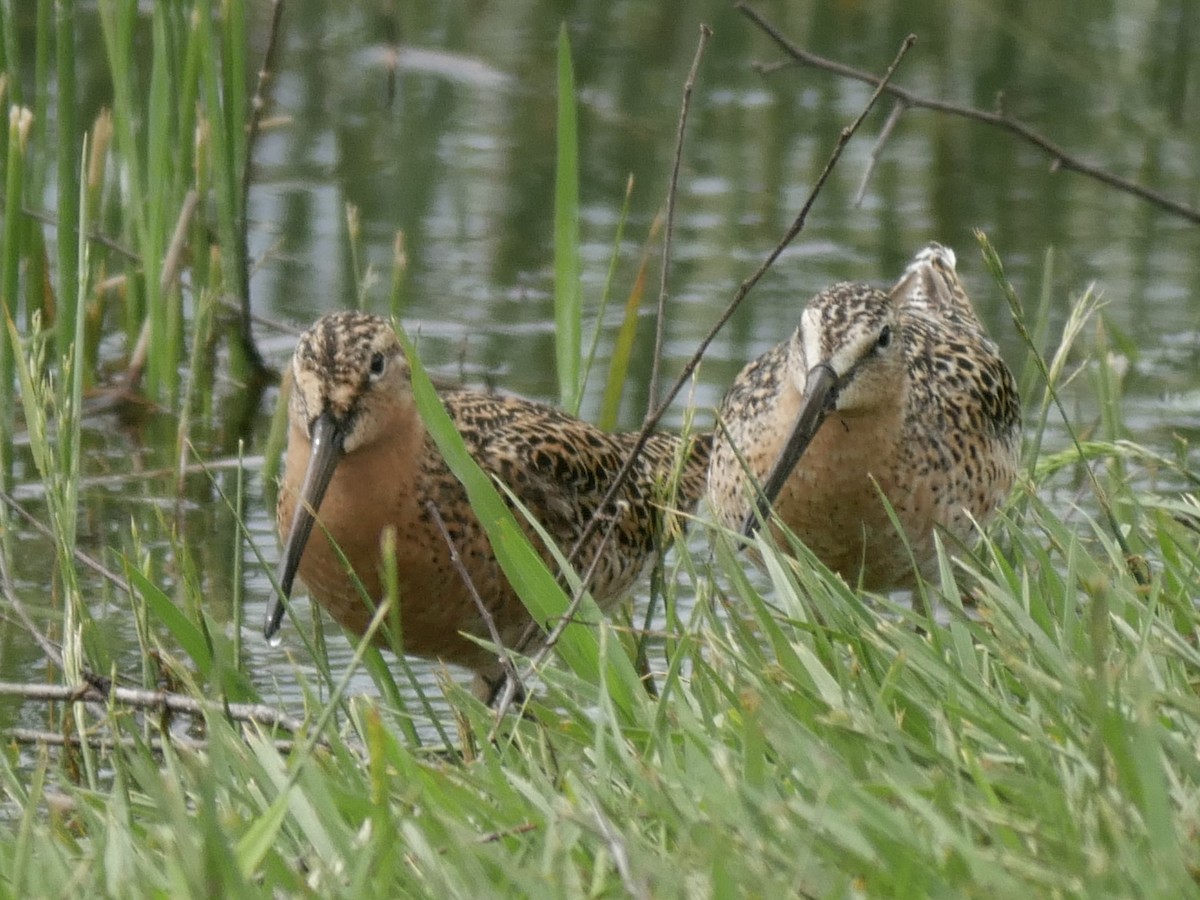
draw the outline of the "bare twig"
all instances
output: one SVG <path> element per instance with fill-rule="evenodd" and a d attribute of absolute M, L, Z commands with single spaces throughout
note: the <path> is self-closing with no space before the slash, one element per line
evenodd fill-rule
<path fill-rule="evenodd" d="M 484 621 L 490 637 L 497 649 L 500 664 L 505 677 L 513 684 L 519 687 L 518 672 L 503 642 L 495 623 L 494 618 L 479 594 L 467 569 L 462 561 L 457 548 L 434 501 L 426 501 L 426 507 L 446 543 L 449 550 L 451 563 L 466 587 Z"/>
<path fill-rule="evenodd" d="M 607 544 L 610 539 L 617 524 L 616 518 L 610 520 L 608 531 L 603 534 L 591 563 L 574 593 L 571 602 L 552 630 L 548 634 L 535 655 L 531 660 L 530 672 L 532 674 L 540 663 L 553 648 L 565 630 L 572 622 L 593 579 Z M 533 630 L 528 628 L 517 648 L 522 649 L 526 646 Z"/>
<path fill-rule="evenodd" d="M 136 483 L 176 476 L 179 472 L 178 467 L 160 467 L 138 471 L 91 476 L 79 479 L 78 486 L 82 490 Z M 266 458 L 263 454 L 242 457 L 232 456 L 209 461 L 187 464 L 182 473 L 186 475 L 205 475 L 215 472 L 244 468 L 248 472 L 260 471 L 265 465 Z M 42 497 L 46 489 L 41 482 L 25 482 L 13 486 L 12 496 L 15 501 L 25 500 Z"/>
<path fill-rule="evenodd" d="M 252 311 L 250 317 L 253 322 L 264 326 L 279 333 L 299 337 L 303 330 L 286 323 Z M 240 304 L 238 300 L 230 295 L 223 295 L 220 300 L 220 304 L 227 310 L 240 313 Z"/>
<path fill-rule="evenodd" d="M 250 305 L 250 263 L 248 237 L 248 211 L 254 151 L 267 101 L 267 91 L 269 87 L 283 8 L 283 0 L 274 0 L 263 61 L 259 69 L 255 92 L 251 100 L 241 183 L 241 202 L 238 214 L 237 240 L 239 241 L 237 267 L 240 308 L 240 342 L 247 359 L 259 375 L 265 375 L 268 369 L 253 338 Z"/>
<path fill-rule="evenodd" d="M 174 693 L 115 686 L 106 678 L 85 672 L 86 681 L 78 687 L 55 685 L 26 685 L 0 682 L 0 695 L 16 696 L 32 700 L 60 700 L 104 703 L 110 698 L 123 705 L 199 715 L 207 711 L 223 711 L 227 718 L 282 727 L 294 732 L 304 725 L 301 721 L 261 704 L 213 703 Z M 64 668 L 61 652 L 37 627 L 14 590 L 5 560 L 0 553 L 0 594 L 14 610 L 23 627 L 30 633 L 48 658 L 59 668 Z M 126 592 L 133 591 L 128 582 L 89 556 L 76 549 L 75 557 Z M 49 529 L 6 494 L 0 492 L 0 499 L 37 530 L 49 536 Z"/>
<path fill-rule="evenodd" d="M 910 34 L 903 41 L 897 54 L 858 117 L 841 131 L 828 160 L 796 218 L 783 237 L 755 271 L 741 283 L 733 298 L 716 322 L 702 340 L 661 403 L 646 418 L 634 444 L 598 506 L 568 555 L 568 564 L 577 559 L 582 550 L 595 535 L 603 520 L 602 511 L 610 506 L 630 476 L 643 449 L 671 403 L 691 377 L 711 343 L 748 294 L 802 229 L 818 194 L 842 155 L 845 147 L 872 109 L 903 58 L 915 42 L 915 36 Z M 576 613 L 600 555 L 598 550 L 591 567 L 563 616 L 530 664 L 533 672 Z M 510 707 L 515 694 L 515 688 L 508 685 L 497 708 L 497 723 Z M 523 636 L 518 646 L 523 646 L 537 625 L 533 623 Z"/>
<path fill-rule="evenodd" d="M 17 595 L 8 567 L 6 554 L 0 551 L 0 594 L 15 612 L 21 624 L 40 646 L 44 654 L 59 668 L 64 668 L 60 650 L 37 626 Z"/>
<path fill-rule="evenodd" d="M 877 86 L 911 107 L 933 110 L 992 125 L 1014 134 L 1045 152 L 1052 160 L 1052 166 L 1068 169 L 1138 197 L 1194 223 L 1200 224 L 1200 210 L 1172 199 L 1161 193 L 1087 162 L 1068 152 L 1024 123 L 998 111 L 993 112 L 920 96 L 902 87 L 883 83 L 877 76 L 803 50 L 788 39 L 771 23 L 749 4 L 740 1 L 734 6 L 772 39 L 785 53 L 798 63 Z"/>
<path fill-rule="evenodd" d="M 879 133 L 875 143 L 870 152 L 854 201 L 855 207 L 860 207 L 864 198 L 868 183 L 884 147 L 892 132 L 907 108 L 907 104 L 902 100 L 897 100 Z"/>
<path fill-rule="evenodd" d="M 86 745 L 98 750 L 106 751 L 118 747 L 133 749 L 143 746 L 144 742 L 132 737 L 115 737 L 108 735 L 99 735 L 84 737 L 78 735 L 23 728 L 13 728 L 0 732 L 0 738 L 20 745 L 78 747 Z M 175 734 L 169 740 L 162 738 L 152 738 L 148 744 L 152 751 L 161 752 L 165 746 L 182 747 L 201 753 L 208 748 L 208 741 Z M 271 742 L 279 753 L 288 754 L 295 748 L 295 742 L 288 739 L 276 739 Z"/>
<path fill-rule="evenodd" d="M 477 837 L 476 842 L 482 844 L 493 843 L 506 837 L 524 834 L 538 829 L 539 825 L 534 822 L 526 822 L 511 828 L 500 831 L 494 831 Z"/>
<path fill-rule="evenodd" d="M 695 371 L 708 347 L 748 294 L 802 229 L 819 192 L 840 158 L 846 145 L 860 127 L 889 82 L 899 63 L 915 42 L 915 36 L 910 34 L 903 42 L 896 56 L 859 115 L 850 125 L 842 129 L 831 154 L 799 213 L 785 234 L 756 270 L 742 282 L 731 301 L 701 342 L 660 405 L 645 421 L 634 444 L 623 465 L 614 478 L 599 507 L 603 509 L 612 502 L 630 475 L 638 457 L 669 406 Z M 572 549 L 568 560 L 574 560 L 599 527 L 600 518 L 595 515 L 585 528 Z"/>
<path fill-rule="evenodd" d="M 33 701 L 78 702 L 106 704 L 111 701 L 132 708 L 200 716 L 210 713 L 217 713 L 236 721 L 251 722 L 271 727 L 280 727 L 292 732 L 299 732 L 305 728 L 305 722 L 264 704 L 220 703 L 171 692 L 114 686 L 106 691 L 89 682 L 78 685 L 28 684 L 0 682 L 0 696 L 15 697 Z"/>
<path fill-rule="evenodd" d="M 54 540 L 55 536 L 54 532 L 6 491 L 0 491 L 0 502 L 12 510 L 29 524 L 36 531 L 44 537 Z M 122 590 L 127 592 L 132 590 L 128 581 L 118 575 L 94 557 L 87 554 L 76 547 L 74 557 L 98 575 L 114 584 Z"/>
<path fill-rule="evenodd" d="M 140 263 L 140 257 L 135 251 L 95 229 L 87 231 L 87 237 L 90 242 L 102 245 L 136 263 Z M 58 225 L 57 215 L 22 206 L 19 210 L 21 214 L 38 222 L 57 229 Z M 7 197 L 0 191 L 0 207 L 7 208 Z M 73 233 L 72 237 L 77 236 L 78 230 L 77 226 L 71 229 Z"/>
<path fill-rule="evenodd" d="M 700 64 L 713 31 L 703 22 L 700 26 L 700 35 L 694 58 L 684 85 L 672 170 L 668 188 L 660 287 L 657 312 L 654 350 L 649 384 L 647 418 L 651 415 L 658 401 L 659 379 L 665 328 L 665 317 L 670 269 L 672 241 L 678 179 L 682 156 L 684 139 L 691 98 Z"/>
<path fill-rule="evenodd" d="M 564 612 L 530 660 L 529 670 L 523 680 L 514 681 L 509 679 L 496 706 L 495 724 L 488 740 L 494 740 L 500 723 L 518 695 L 518 689 L 523 682 L 532 679 L 565 630 L 573 621 L 592 581 L 606 546 L 617 523 L 616 519 L 612 518 L 608 529 L 601 538 L 587 571 L 583 576 Z M 517 643 L 516 650 L 523 652 L 533 637 L 540 629 L 540 624 L 532 620 L 525 629 Z M 599 521 L 605 504 L 601 504 L 591 523 Z"/>
<path fill-rule="evenodd" d="M 78 561 L 125 592 L 132 592 L 132 588 L 127 580 L 113 572 L 93 557 L 75 547 L 73 554 Z M 56 539 L 54 531 L 39 520 L 6 491 L 0 491 L 0 501 L 14 511 L 35 530 L 44 536 L 52 540 Z"/>
<path fill-rule="evenodd" d="M 164 297 L 169 292 L 179 275 L 187 236 L 187 232 L 199 204 L 199 194 L 194 188 L 189 190 L 185 196 L 167 252 L 164 258 L 159 284 L 160 296 Z M 124 390 L 130 392 L 136 392 L 140 386 L 147 358 L 151 326 L 149 312 L 144 321 L 127 369 Z"/>

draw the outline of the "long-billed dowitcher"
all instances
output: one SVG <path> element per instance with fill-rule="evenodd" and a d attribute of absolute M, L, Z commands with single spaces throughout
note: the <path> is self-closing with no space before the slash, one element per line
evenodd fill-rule
<path fill-rule="evenodd" d="M 288 449 L 276 516 L 283 546 L 279 580 L 282 593 L 268 605 L 264 631 L 269 639 L 278 631 L 296 575 L 338 622 L 354 633 L 363 634 L 373 615 L 334 545 L 341 551 L 372 601 L 382 598 L 382 541 L 385 529 L 394 529 L 403 648 L 408 654 L 454 662 L 476 671 L 475 692 L 486 700 L 501 677 L 497 656 L 463 635 L 489 638 L 486 624 L 461 575 L 453 566 L 446 537 L 428 508 L 433 503 L 505 646 L 512 646 L 527 628 L 530 617 L 497 563 L 483 528 L 416 411 L 408 362 L 392 327 L 382 318 L 353 311 L 325 315 L 300 337 L 292 362 Z M 609 434 L 549 407 L 514 397 L 451 389 L 438 394 L 478 465 L 503 483 L 537 519 L 564 552 L 573 548 L 636 441 L 633 434 Z M 586 573 L 600 550 L 590 589 L 601 606 L 618 601 L 643 571 L 657 543 L 668 484 L 679 467 L 675 504 L 692 506 L 703 492 L 711 439 L 699 438 L 684 451 L 677 436 L 658 434 L 650 438 L 591 545 L 580 552 L 579 571 Z M 550 553 L 519 512 L 517 517 L 554 572 Z"/>
<path fill-rule="evenodd" d="M 1019 397 L 1014 379 L 978 319 L 957 275 L 953 251 L 932 243 L 918 253 L 890 293 L 859 283 L 840 283 L 816 295 L 808 303 L 792 336 L 743 368 L 724 400 L 709 472 L 708 499 L 721 523 L 750 535 L 770 508 L 826 565 L 867 590 L 883 590 L 913 585 L 915 566 L 927 576 L 936 569 L 935 532 L 942 529 L 962 541 L 1001 503 L 1014 481 L 1020 437 Z M 904 532 L 899 535 L 887 512 L 890 504 Z M 762 488 L 747 486 L 746 468 Z"/>

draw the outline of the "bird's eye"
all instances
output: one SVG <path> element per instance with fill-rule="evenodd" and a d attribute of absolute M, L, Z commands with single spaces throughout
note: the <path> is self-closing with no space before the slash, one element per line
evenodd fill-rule
<path fill-rule="evenodd" d="M 876 344 L 876 348 L 881 350 L 886 348 L 890 345 L 892 334 L 890 326 L 885 325 L 880 332 Z"/>
<path fill-rule="evenodd" d="M 371 358 L 369 368 L 369 376 L 372 381 L 377 380 L 383 375 L 386 369 L 387 360 L 384 354 L 380 352 L 375 352 Z"/>

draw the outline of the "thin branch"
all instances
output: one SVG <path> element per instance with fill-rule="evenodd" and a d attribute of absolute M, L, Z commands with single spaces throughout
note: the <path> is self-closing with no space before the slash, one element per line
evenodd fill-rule
<path fill-rule="evenodd" d="M 0 696 L 17 696 L 28 700 L 86 702 L 106 702 L 110 699 L 127 706 L 201 715 L 208 711 L 223 712 L 229 719 L 282 727 L 294 732 L 303 727 L 303 722 L 263 704 L 217 703 L 199 700 L 180 694 L 112 685 L 108 678 L 85 672 L 85 683 L 76 687 L 43 684 L 29 685 L 0 682 Z M 14 591 L 6 562 L 0 553 L 0 594 L 15 611 L 22 624 L 34 638 L 48 658 L 59 668 L 63 668 L 61 652 L 37 627 Z M 128 582 L 76 548 L 75 557 L 127 592 L 133 591 Z M 6 494 L 0 492 L 0 498 L 38 531 L 49 535 L 49 529 Z"/>
<path fill-rule="evenodd" d="M 43 652 L 59 669 L 64 668 L 60 649 L 39 629 L 17 595 L 8 567 L 6 554 L 0 551 L 0 594 L 15 612 L 21 624 L 41 648 Z"/>
<path fill-rule="evenodd" d="M 1014 134 L 1045 152 L 1052 160 L 1053 166 L 1068 169 L 1145 200 L 1196 224 L 1200 224 L 1200 210 L 1174 200 L 1159 192 L 1117 175 L 1069 153 L 1029 126 L 1000 112 L 992 112 L 939 100 L 922 97 L 902 87 L 884 84 L 874 75 L 806 51 L 794 44 L 754 8 L 745 2 L 738 2 L 734 6 L 772 39 L 795 62 L 879 87 L 909 106 L 941 112 L 994 126 Z"/>
<path fill-rule="evenodd" d="M 92 476 L 79 479 L 78 485 L 81 490 L 114 487 L 176 476 L 179 472 L 178 467 L 160 467 L 138 471 Z M 216 459 L 208 462 L 189 463 L 182 472 L 186 475 L 206 475 L 210 473 L 244 468 L 248 472 L 258 472 L 265 466 L 266 457 L 262 454 L 242 457 L 233 456 Z M 46 488 L 41 482 L 23 482 L 13 486 L 12 496 L 15 501 L 34 499 L 44 496 Z"/>
<path fill-rule="evenodd" d="M 179 275 L 188 231 L 199 204 L 199 193 L 193 188 L 186 193 L 164 261 L 160 275 L 160 296 L 164 297 L 170 291 Z M 147 314 L 130 360 L 123 389 L 127 392 L 136 392 L 140 386 L 147 359 L 151 327 L 151 317 Z"/>
<path fill-rule="evenodd" d="M 51 641 L 35 623 L 17 594 L 8 567 L 5 555 L 0 552 L 0 595 L 16 613 L 20 623 L 39 645 L 50 662 L 60 670 L 65 669 L 60 646 Z M 52 536 L 51 530 L 4 494 L 2 499 L 28 523 L 48 537 Z M 75 548 L 75 555 L 97 570 L 127 592 L 131 591 L 129 584 Z M 107 690 L 111 685 L 111 679 L 98 675 L 86 669 L 81 675 L 87 682 L 98 690 Z"/>
<path fill-rule="evenodd" d="M 647 417 L 651 415 L 658 400 L 659 379 L 665 328 L 665 317 L 670 269 L 674 220 L 678 180 L 690 103 L 700 64 L 713 30 L 701 22 L 699 40 L 691 67 L 684 85 L 671 175 L 668 189 L 660 288 L 657 311 L 655 340 L 648 394 L 649 398 Z"/>
<path fill-rule="evenodd" d="M 263 61 L 259 69 L 255 92 L 251 100 L 241 183 L 241 202 L 238 219 L 238 269 L 240 309 L 240 338 L 243 351 L 256 372 L 261 375 L 267 373 L 267 367 L 253 337 L 250 308 L 250 261 L 248 235 L 248 211 L 254 150 L 260 130 L 261 121 L 267 104 L 267 92 L 272 76 L 272 70 L 283 8 L 283 0 L 274 0 Z"/>
<path fill-rule="evenodd" d="M 28 684 L 0 682 L 0 696 L 16 697 L 32 701 L 106 704 L 112 702 L 131 708 L 184 714 L 200 717 L 213 712 L 236 721 L 251 722 L 271 727 L 279 727 L 295 733 L 306 728 L 305 722 L 264 704 L 220 703 L 171 692 L 114 686 L 105 691 L 90 682 L 78 685 Z"/>
<path fill-rule="evenodd" d="M 536 653 L 531 657 L 528 671 L 523 680 L 510 680 L 506 683 L 496 708 L 495 723 L 488 740 L 495 740 L 499 725 L 518 695 L 518 689 L 521 684 L 532 679 L 565 630 L 573 621 L 592 581 L 606 546 L 617 523 L 616 518 L 611 518 L 609 527 L 600 540 L 590 565 L 573 594 L 572 599 L 554 627 L 548 634 Z M 516 647 L 521 653 L 541 627 L 536 621 L 531 621 L 518 640 Z M 599 521 L 606 504 L 602 503 L 589 524 Z"/>
<path fill-rule="evenodd" d="M 493 843 L 507 837 L 523 834 L 537 830 L 540 826 L 534 822 L 526 822 L 511 828 L 500 831 L 494 831 L 477 837 L 475 842 L 480 844 Z"/>
<path fill-rule="evenodd" d="M 892 132 L 908 107 L 904 100 L 897 100 L 879 133 L 875 143 L 871 150 L 855 197 L 853 202 L 855 207 L 861 207 L 869 181 L 877 164 L 882 151 Z"/>
<path fill-rule="evenodd" d="M 886 87 L 900 62 L 915 42 L 915 36 L 910 34 L 903 42 L 897 54 L 859 115 L 850 125 L 842 129 L 831 154 L 799 213 L 783 237 L 756 270 L 742 282 L 731 301 L 701 342 L 660 405 L 645 421 L 632 448 L 623 465 L 614 478 L 600 505 L 600 510 L 612 503 L 631 473 L 636 461 L 670 404 L 691 377 L 716 335 L 738 308 L 752 289 L 804 227 L 809 213 L 821 189 L 839 160 L 848 142 L 858 130 Z M 572 562 L 599 528 L 599 516 L 593 516 L 572 549 L 568 559 Z"/>
<path fill-rule="evenodd" d="M 573 595 L 571 602 L 551 631 L 547 635 L 539 650 L 531 660 L 530 674 L 533 674 L 540 663 L 556 644 L 565 630 L 572 622 L 593 579 L 607 544 L 611 538 L 617 524 L 616 517 L 610 519 L 608 530 L 603 534 L 592 561 Z M 529 629 L 517 647 L 522 650 L 529 637 Z"/>
<path fill-rule="evenodd" d="M 845 147 L 873 108 L 901 61 L 917 40 L 911 33 L 904 40 L 895 57 L 858 117 L 841 131 L 828 160 L 796 218 L 783 237 L 755 271 L 741 283 L 733 298 L 687 362 L 663 401 L 646 419 L 633 446 L 598 506 L 598 513 L 592 516 L 568 556 L 568 563 L 573 562 L 596 533 L 604 519 L 600 512 L 610 506 L 629 477 L 644 447 L 671 403 L 691 377 L 716 335 L 737 309 L 752 289 L 804 227 L 809 213 L 820 191 L 842 155 Z M 590 581 L 590 571 L 552 635 L 556 639 L 571 621 L 582 599 L 583 588 Z M 516 689 L 508 686 L 497 709 L 497 723 L 511 704 Z M 530 666 L 532 671 L 553 644 L 549 638 Z M 598 551 L 592 565 L 593 570 L 600 555 Z M 528 628 L 521 644 L 531 632 Z"/>
<path fill-rule="evenodd" d="M 140 256 L 134 251 L 111 237 L 104 234 L 95 229 L 89 229 L 86 236 L 90 242 L 102 245 L 136 263 L 140 263 Z M 44 225 L 57 229 L 58 223 L 56 215 L 27 207 L 21 205 L 19 213 Z M 7 198 L 0 191 L 0 207 L 7 208 Z M 78 237 L 78 226 L 71 228 L 73 237 Z"/>
<path fill-rule="evenodd" d="M 432 501 L 426 501 L 426 507 L 447 545 L 452 565 L 461 578 L 484 621 L 490 637 L 497 649 L 500 664 L 505 677 L 516 686 L 519 686 L 518 673 L 495 624 L 494 618 L 479 594 L 451 536 L 436 504 Z"/>
<path fill-rule="evenodd" d="M 132 587 L 127 580 L 113 572 L 93 557 L 74 547 L 73 554 L 78 561 L 116 586 L 125 593 L 132 593 Z M 5 491 L 0 491 L 0 501 L 14 511 L 35 530 L 53 541 L 57 537 L 52 530 L 24 508 L 12 495 Z"/>
<path fill-rule="evenodd" d="M 262 325 L 279 333 L 299 338 L 303 330 L 289 324 L 252 311 L 250 317 L 252 322 Z M 239 301 L 231 295 L 226 294 L 221 297 L 219 301 L 222 307 L 236 313 L 241 313 L 241 307 Z"/>
<path fill-rule="evenodd" d="M 106 751 L 117 747 L 135 749 L 145 744 L 132 737 L 116 737 L 105 735 L 82 737 L 76 734 L 68 735 L 56 732 L 22 728 L 13 728 L 0 732 L 0 737 L 6 742 L 12 742 L 19 745 L 52 746 L 79 748 L 85 745 L 97 750 Z M 160 752 L 167 746 L 182 747 L 198 752 L 204 752 L 208 747 L 209 741 L 173 734 L 168 738 L 155 737 L 148 742 L 151 751 Z M 289 754 L 295 747 L 295 742 L 288 739 L 276 739 L 271 742 L 280 754 Z"/>

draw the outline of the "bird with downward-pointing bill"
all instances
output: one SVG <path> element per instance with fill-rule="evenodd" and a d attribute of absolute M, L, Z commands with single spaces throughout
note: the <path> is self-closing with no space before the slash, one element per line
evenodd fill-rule
<path fill-rule="evenodd" d="M 284 544 L 279 575 L 280 592 L 268 605 L 264 633 L 274 639 L 297 577 L 338 622 L 355 634 L 365 633 L 384 591 L 382 542 L 388 532 L 394 541 L 402 644 L 405 653 L 459 664 L 476 672 L 475 694 L 488 700 L 503 677 L 498 655 L 471 638 L 490 639 L 489 617 L 504 645 L 512 647 L 529 627 L 531 617 L 504 574 L 463 487 L 450 470 L 417 411 L 408 361 L 392 326 L 379 316 L 341 311 L 321 318 L 300 337 L 291 363 L 288 446 L 276 517 Z M 622 488 L 603 510 L 601 500 L 635 444 L 636 434 L 610 434 L 548 406 L 513 397 L 449 388 L 438 395 L 475 461 L 531 513 L 563 552 L 569 553 L 594 515 L 603 521 L 575 561 L 579 573 L 591 572 L 590 590 L 603 609 L 624 596 L 653 557 L 662 535 L 665 509 L 691 507 L 703 492 L 711 439 L 651 434 Z M 552 553 L 518 510 L 515 517 L 552 571 L 558 571 Z M 471 592 L 476 592 L 488 614 L 483 615 Z M 451 542 L 462 565 L 452 563 Z"/>
<path fill-rule="evenodd" d="M 890 292 L 861 283 L 839 283 L 817 294 L 808 302 L 792 335 L 743 368 L 722 402 L 708 478 L 707 498 L 720 523 L 749 537 L 769 517 L 785 525 L 827 566 L 864 590 L 886 590 L 913 586 L 918 571 L 928 577 L 937 569 L 936 533 L 966 542 L 1006 497 L 1015 479 L 1020 441 L 1020 405 L 1015 380 L 973 310 L 957 274 L 954 253 L 934 243 L 918 253 Z"/>

